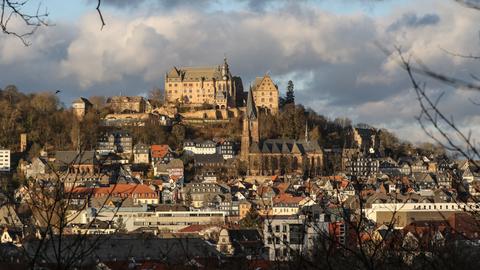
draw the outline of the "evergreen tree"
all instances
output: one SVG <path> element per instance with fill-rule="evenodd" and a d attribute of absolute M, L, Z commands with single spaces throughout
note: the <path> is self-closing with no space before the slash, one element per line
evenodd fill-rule
<path fill-rule="evenodd" d="M 288 82 L 286 96 L 285 100 L 285 104 L 294 104 L 295 102 L 294 89 L 294 85 L 292 80 L 289 80 Z"/>

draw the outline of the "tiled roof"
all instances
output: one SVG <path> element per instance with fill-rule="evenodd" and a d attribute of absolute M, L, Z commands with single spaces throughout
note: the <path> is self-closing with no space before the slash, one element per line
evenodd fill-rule
<path fill-rule="evenodd" d="M 290 194 L 285 193 L 279 195 L 274 198 L 273 197 L 273 202 L 276 203 L 297 204 L 298 204 L 305 198 L 303 197 L 294 196 Z"/>
<path fill-rule="evenodd" d="M 141 184 L 136 185 L 124 184 L 116 184 L 108 187 L 89 188 L 81 187 L 77 187 L 72 190 L 73 193 L 91 194 L 95 196 L 108 196 L 106 195 L 114 196 L 114 194 L 127 194 L 131 195 L 135 194 L 141 197 L 143 194 L 147 194 L 151 195 L 156 194 L 149 186 Z"/>
<path fill-rule="evenodd" d="M 151 154 L 152 158 L 164 158 L 166 154 L 170 152 L 170 149 L 168 145 L 164 144 L 162 145 L 152 145 L 151 148 Z"/>
<path fill-rule="evenodd" d="M 86 164 L 92 164 L 96 162 L 95 156 L 95 152 L 93 151 L 86 151 L 82 152 L 74 151 L 57 151 L 55 155 L 56 162 L 61 165 Z"/>

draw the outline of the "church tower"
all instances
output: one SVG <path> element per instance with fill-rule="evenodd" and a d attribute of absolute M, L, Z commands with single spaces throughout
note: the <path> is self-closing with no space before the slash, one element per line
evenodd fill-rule
<path fill-rule="evenodd" d="M 246 161 L 248 160 L 249 151 L 251 143 L 259 143 L 259 130 L 258 117 L 256 107 L 253 98 L 252 89 L 250 88 L 247 99 L 247 103 L 246 110 L 245 114 L 243 118 L 243 126 L 241 142 L 241 160 Z"/>

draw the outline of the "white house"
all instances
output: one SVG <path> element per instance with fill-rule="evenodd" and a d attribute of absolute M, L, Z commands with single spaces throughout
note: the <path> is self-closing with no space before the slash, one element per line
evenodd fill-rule
<path fill-rule="evenodd" d="M 0 172 L 9 172 L 10 170 L 10 150 L 6 149 L 0 149 Z"/>

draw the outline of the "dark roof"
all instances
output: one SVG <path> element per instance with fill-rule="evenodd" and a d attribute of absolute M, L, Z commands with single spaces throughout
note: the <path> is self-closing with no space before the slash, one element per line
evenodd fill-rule
<path fill-rule="evenodd" d="M 199 238 L 166 238 L 146 237 L 131 235 L 87 235 L 82 241 L 82 245 L 79 245 L 78 249 L 66 249 L 61 253 L 66 258 L 72 258 L 74 252 L 87 255 L 83 257 L 80 263 L 84 265 L 92 264 L 98 261 L 105 262 L 119 260 L 127 260 L 130 258 L 148 258 L 151 260 L 163 260 L 173 264 L 185 264 L 192 258 L 216 258 L 221 255 L 214 246 Z M 55 261 L 55 244 L 59 240 L 53 240 L 43 244 L 41 254 L 43 258 L 48 261 Z M 33 254 L 40 243 L 38 240 L 33 240 L 24 244 L 25 249 L 28 254 Z M 78 240 L 76 236 L 62 236 L 62 241 L 67 247 L 74 244 Z"/>
<path fill-rule="evenodd" d="M 254 120 L 257 119 L 257 112 L 256 107 L 254 102 L 253 97 L 252 89 L 250 88 L 248 93 L 247 100 L 246 114 L 248 119 L 250 120 Z"/>
<path fill-rule="evenodd" d="M 247 241 L 257 241 L 262 239 L 257 229 L 229 229 L 228 232 L 231 241 L 240 241 L 238 242 Z"/>
<path fill-rule="evenodd" d="M 87 164 L 92 164 L 96 163 L 95 152 L 93 151 L 86 151 L 82 152 L 74 151 L 57 151 L 55 155 L 56 163 L 60 165 Z"/>
<path fill-rule="evenodd" d="M 194 157 L 194 163 L 197 164 L 210 164 L 223 163 L 224 161 L 223 156 L 219 154 L 195 154 Z"/>
<path fill-rule="evenodd" d="M 287 139 L 268 139 L 264 141 L 259 145 L 253 142 L 250 148 L 250 152 L 255 153 L 282 153 L 286 154 L 295 153 L 303 154 L 313 152 L 322 152 L 321 148 L 316 141 L 295 140 Z"/>

